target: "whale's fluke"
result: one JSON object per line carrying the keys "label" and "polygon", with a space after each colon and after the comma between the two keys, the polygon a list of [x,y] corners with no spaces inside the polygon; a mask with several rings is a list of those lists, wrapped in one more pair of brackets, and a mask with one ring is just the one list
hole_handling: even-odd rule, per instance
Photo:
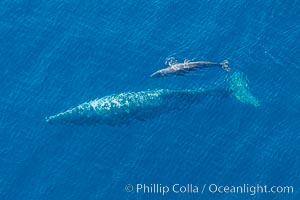
{"label": "whale's fluke", "polygon": [[231,69],[230,69],[228,60],[225,60],[220,63],[222,67],[224,70],[229,72]]}

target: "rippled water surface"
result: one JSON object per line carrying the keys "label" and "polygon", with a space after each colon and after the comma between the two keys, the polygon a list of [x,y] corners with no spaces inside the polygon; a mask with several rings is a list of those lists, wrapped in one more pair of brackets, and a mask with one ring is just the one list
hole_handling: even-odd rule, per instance
{"label": "rippled water surface", "polygon": [[[0,5],[0,103],[0,199],[8,200],[33,199],[177,199],[299,199],[299,173],[300,86],[299,15],[299,1],[235,1],[231,0],[193,1],[168,0],[162,1],[93,1],[75,1],[1,0]],[[169,193],[167,197],[160,194],[144,194],[124,191],[125,185],[138,183],[171,185],[176,183],[201,185],[205,184],[234,185],[250,184],[285,185],[294,185],[294,194],[213,194],[208,192],[195,194],[175,194]],[[89,108],[94,109],[103,104],[118,108],[110,115],[125,123],[48,124],[44,118],[66,111],[79,105],[106,96],[100,103],[95,101]],[[174,61],[173,56],[179,62],[200,60],[218,62],[228,59],[232,71],[228,73],[217,68],[199,70],[182,76],[150,78],[150,74],[166,66],[164,62]],[[161,99],[151,96],[154,91],[172,91]],[[226,91],[226,94],[204,93],[203,90]],[[114,94],[125,94],[121,100],[108,98]],[[124,106],[120,117],[118,107],[120,101]],[[144,104],[150,99],[152,104]]]}

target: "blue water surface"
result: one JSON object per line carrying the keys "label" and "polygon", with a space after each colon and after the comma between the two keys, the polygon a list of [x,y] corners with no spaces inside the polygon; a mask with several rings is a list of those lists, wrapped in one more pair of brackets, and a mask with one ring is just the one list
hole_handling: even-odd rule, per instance
{"label": "blue water surface", "polygon": [[[300,125],[300,61],[299,40],[300,36],[299,1],[293,0],[238,1],[228,0],[184,1],[180,0],[128,1],[86,1],[72,0],[68,1],[54,0],[48,1],[30,0],[1,0],[0,5],[0,103],[0,200],[79,199],[224,199],[291,199],[300,200],[300,139],[299,135]],[[164,61],[174,56],[179,62],[186,59],[220,62],[227,58],[233,71],[243,73],[252,93],[259,101],[258,107],[242,103],[231,97],[218,99],[205,99],[185,109],[164,113],[147,120],[134,120],[127,124],[118,126],[102,125],[53,125],[46,122],[45,117],[64,111],[81,103],[107,95],[125,92],[161,89],[183,90],[207,87],[225,87],[231,74],[219,69],[211,69],[193,73],[183,77],[149,78],[150,73],[165,67]],[[294,187],[294,194],[214,194],[207,192],[195,194],[145,194],[125,191],[125,185],[138,183],[171,185],[177,183],[184,185],[191,184],[200,186],[204,184],[233,185],[290,185]]]}

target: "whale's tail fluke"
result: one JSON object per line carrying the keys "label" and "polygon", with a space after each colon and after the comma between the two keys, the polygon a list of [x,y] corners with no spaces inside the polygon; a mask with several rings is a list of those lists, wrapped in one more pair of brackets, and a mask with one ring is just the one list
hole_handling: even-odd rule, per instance
{"label": "whale's tail fluke", "polygon": [[222,69],[223,69],[228,72],[230,71],[229,63],[228,60],[225,60],[220,63],[222,67]]}
{"label": "whale's tail fluke", "polygon": [[243,103],[249,104],[255,106],[253,107],[258,107],[260,104],[257,98],[252,95],[254,94],[251,93],[245,77],[241,72],[236,72],[232,74],[229,79],[229,88],[232,93],[233,96],[239,101]]}

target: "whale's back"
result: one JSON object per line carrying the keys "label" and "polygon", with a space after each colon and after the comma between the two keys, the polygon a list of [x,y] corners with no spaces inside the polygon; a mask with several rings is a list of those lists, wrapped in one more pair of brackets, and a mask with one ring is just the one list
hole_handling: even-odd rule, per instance
{"label": "whale's back", "polygon": [[126,123],[131,118],[140,116],[144,113],[154,112],[157,107],[161,107],[162,103],[162,94],[167,93],[167,90],[155,90],[153,91],[149,91],[133,92],[123,93],[115,95],[111,95],[107,96],[87,102],[81,104],[75,107],[69,109],[65,111],[51,116],[46,118],[46,121],[50,123],[64,123],[79,124],[94,124],[98,123],[113,124],[119,124]]}

